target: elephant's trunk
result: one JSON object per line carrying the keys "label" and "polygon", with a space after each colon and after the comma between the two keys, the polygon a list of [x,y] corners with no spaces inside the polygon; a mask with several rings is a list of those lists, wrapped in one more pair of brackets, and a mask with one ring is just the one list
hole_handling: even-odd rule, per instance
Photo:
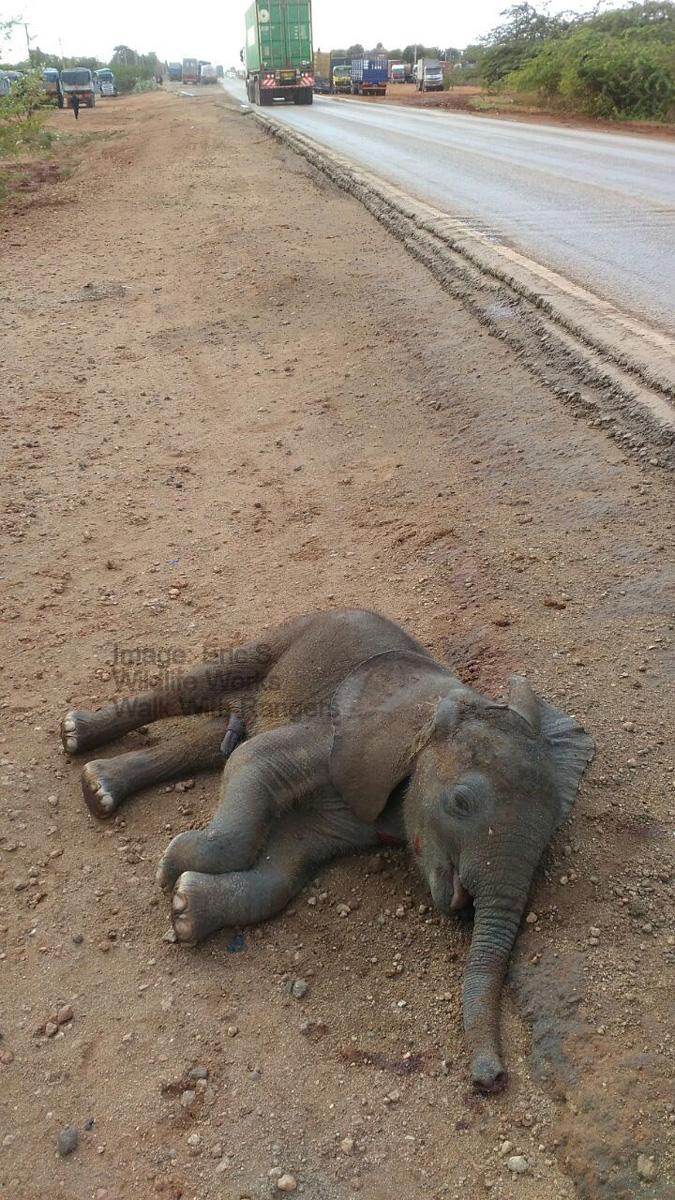
{"label": "elephant's trunk", "polygon": [[464,1023],[467,1043],[471,1057],[472,1081],[482,1091],[498,1091],[506,1084],[507,1074],[501,1060],[499,1033],[501,991],[509,957],[517,935],[529,888],[529,878],[527,888],[510,887],[502,889],[499,895],[482,892],[475,902],[475,923],[463,991]]}

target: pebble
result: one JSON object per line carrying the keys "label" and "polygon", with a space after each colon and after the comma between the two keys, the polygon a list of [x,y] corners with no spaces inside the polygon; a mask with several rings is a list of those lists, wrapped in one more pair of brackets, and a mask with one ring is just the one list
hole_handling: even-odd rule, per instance
{"label": "pebble", "polygon": [[72,1020],[74,1015],[74,1011],[71,1005],[65,1005],[58,1010],[56,1017],[56,1021],[59,1026]]}
{"label": "pebble", "polygon": [[523,1155],[517,1155],[510,1157],[507,1161],[507,1166],[512,1173],[516,1174],[524,1174],[528,1169],[528,1163],[526,1159]]}
{"label": "pebble", "polygon": [[296,1190],[297,1186],[297,1181],[291,1174],[282,1174],[277,1180],[276,1185],[277,1189],[284,1192],[291,1192]]}
{"label": "pebble", "polygon": [[79,1135],[78,1130],[74,1127],[67,1127],[59,1133],[58,1146],[60,1157],[66,1157],[75,1151],[79,1143]]}
{"label": "pebble", "polygon": [[201,1143],[201,1138],[199,1134],[195,1132],[189,1135],[187,1139],[187,1144],[192,1147],[198,1147]]}
{"label": "pebble", "polygon": [[238,1035],[239,1031],[238,1027],[234,1025],[229,1026],[227,1032],[228,1036],[232,1038]]}
{"label": "pebble", "polygon": [[290,991],[293,996],[298,999],[302,999],[306,994],[309,988],[309,985],[305,979],[296,979],[292,984]]}
{"label": "pebble", "polygon": [[10,1050],[5,1050],[0,1057],[0,1062],[4,1065],[10,1065],[14,1060],[14,1053]]}
{"label": "pebble", "polygon": [[14,892],[19,892],[25,890],[28,886],[28,881],[19,879],[14,881],[13,888]]}
{"label": "pebble", "polygon": [[54,1037],[58,1030],[58,1024],[53,1021],[48,1021],[45,1026],[45,1033],[47,1037]]}
{"label": "pebble", "polygon": [[197,1065],[189,1070],[189,1078],[195,1080],[208,1079],[209,1075],[209,1069],[202,1065]]}
{"label": "pebble", "polygon": [[534,912],[530,912],[526,918],[526,924],[532,925],[536,923],[538,919],[538,915]]}
{"label": "pebble", "polygon": [[657,1173],[657,1169],[653,1159],[645,1154],[639,1154],[637,1160],[637,1172],[641,1179],[648,1181],[653,1181],[656,1177]]}
{"label": "pebble", "polygon": [[501,1143],[499,1154],[500,1153],[501,1156],[505,1156],[511,1152],[513,1148],[513,1144],[510,1140],[506,1140]]}
{"label": "pebble", "polygon": [[594,938],[599,938],[601,935],[601,931],[599,927],[591,926],[589,929],[590,936]]}
{"label": "pebble", "polygon": [[340,1143],[340,1148],[343,1153],[348,1156],[354,1155],[355,1143],[353,1138],[348,1136],[343,1139]]}
{"label": "pebble", "polygon": [[189,1109],[194,1105],[196,1098],[196,1092],[190,1089],[183,1091],[180,1097],[180,1105],[185,1109]]}

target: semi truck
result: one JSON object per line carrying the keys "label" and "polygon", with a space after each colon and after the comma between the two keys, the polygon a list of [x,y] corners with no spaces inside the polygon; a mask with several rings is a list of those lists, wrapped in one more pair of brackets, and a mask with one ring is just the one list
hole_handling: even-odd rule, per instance
{"label": "semi truck", "polygon": [[217,84],[217,76],[216,67],[209,63],[203,63],[200,67],[200,82],[203,84]]}
{"label": "semi truck", "polygon": [[182,64],[182,82],[195,84],[199,82],[200,74],[200,70],[199,61],[195,58],[184,58]]}
{"label": "semi truck", "polygon": [[419,59],[415,66],[414,73],[416,86],[418,91],[442,91],[444,87],[443,71],[440,61],[433,59]]}
{"label": "semi truck", "polygon": [[179,62],[169,62],[167,66],[167,73],[169,81],[180,82],[182,81],[182,64]]}
{"label": "semi truck", "polygon": [[390,69],[390,79],[392,83],[400,83],[402,84],[406,82],[406,64],[402,62],[392,62]]}
{"label": "semi truck", "polygon": [[353,58],[351,64],[351,93],[362,95],[386,95],[386,90],[388,75],[388,59],[384,56],[362,56],[364,57]]}
{"label": "semi truck", "polygon": [[76,94],[81,105],[91,108],[95,107],[96,95],[96,88],[92,71],[88,68],[77,67],[62,70],[60,74],[61,86],[66,107],[72,107],[72,99]]}
{"label": "semi truck", "polygon": [[330,94],[332,89],[331,68],[331,57],[329,53],[317,52],[314,56],[314,91],[318,94]]}
{"label": "semi truck", "polygon": [[95,81],[102,96],[117,96],[118,94],[115,77],[111,69],[107,68],[103,68],[95,72]]}
{"label": "semi truck", "polygon": [[314,83],[311,12],[311,0],[254,0],[245,16],[246,35],[245,52],[247,94],[250,102],[260,105],[270,105],[277,99],[298,104],[312,104]]}

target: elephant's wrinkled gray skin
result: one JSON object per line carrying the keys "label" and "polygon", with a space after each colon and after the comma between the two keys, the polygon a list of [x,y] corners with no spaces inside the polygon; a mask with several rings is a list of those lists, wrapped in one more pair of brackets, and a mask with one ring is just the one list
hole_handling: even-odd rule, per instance
{"label": "elephant's wrinkled gray skin", "polygon": [[[396,839],[409,841],[439,911],[452,914],[473,899],[475,922],[464,988],[464,1019],[474,1084],[484,1090],[498,1090],[507,1081],[499,1050],[499,1005],[502,983],[536,866],[554,831],[571,806],[594,744],[575,721],[534,695],[524,678],[513,676],[508,705],[495,704],[464,685],[403,630],[380,615],[365,611],[345,610],[310,615],[189,672],[171,684],[96,712],[72,711],[62,721],[62,740],[68,753],[84,751],[162,717],[217,712],[217,718],[191,725],[184,737],[156,747],[86,764],[82,786],[89,809],[98,817],[110,816],[123,798],[151,784],[225,763],[217,812],[206,830],[189,830],[173,839],[159,864],[158,879],[164,890],[172,893],[172,919],[178,940],[192,945],[220,927],[258,922],[280,910],[329,858]],[[236,746],[245,729],[250,739]]]}

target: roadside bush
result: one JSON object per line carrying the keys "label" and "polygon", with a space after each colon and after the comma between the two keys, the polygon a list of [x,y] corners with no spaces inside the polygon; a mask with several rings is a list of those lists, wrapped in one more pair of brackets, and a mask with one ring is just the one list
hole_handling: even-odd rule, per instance
{"label": "roadside bush", "polygon": [[612,118],[675,119],[675,4],[669,0],[647,0],[643,4],[574,19],[570,24],[543,25],[534,9],[525,4],[509,10],[510,21],[490,35],[480,70],[485,82],[502,90],[532,93],[550,103],[571,107],[591,115]]}
{"label": "roadside bush", "polygon": [[45,91],[41,74],[38,70],[28,73],[13,84],[9,93],[0,97],[0,157],[14,157],[22,153],[28,153],[49,148],[53,136],[44,129],[44,124],[49,112],[44,106]]}
{"label": "roadside bush", "polygon": [[551,100],[557,98],[589,114],[602,117],[665,120],[675,116],[675,45],[666,45],[652,38],[646,39],[634,30],[620,36],[590,29],[579,29],[572,35],[546,46],[519,70],[510,73],[503,82],[505,89],[532,92]]}

